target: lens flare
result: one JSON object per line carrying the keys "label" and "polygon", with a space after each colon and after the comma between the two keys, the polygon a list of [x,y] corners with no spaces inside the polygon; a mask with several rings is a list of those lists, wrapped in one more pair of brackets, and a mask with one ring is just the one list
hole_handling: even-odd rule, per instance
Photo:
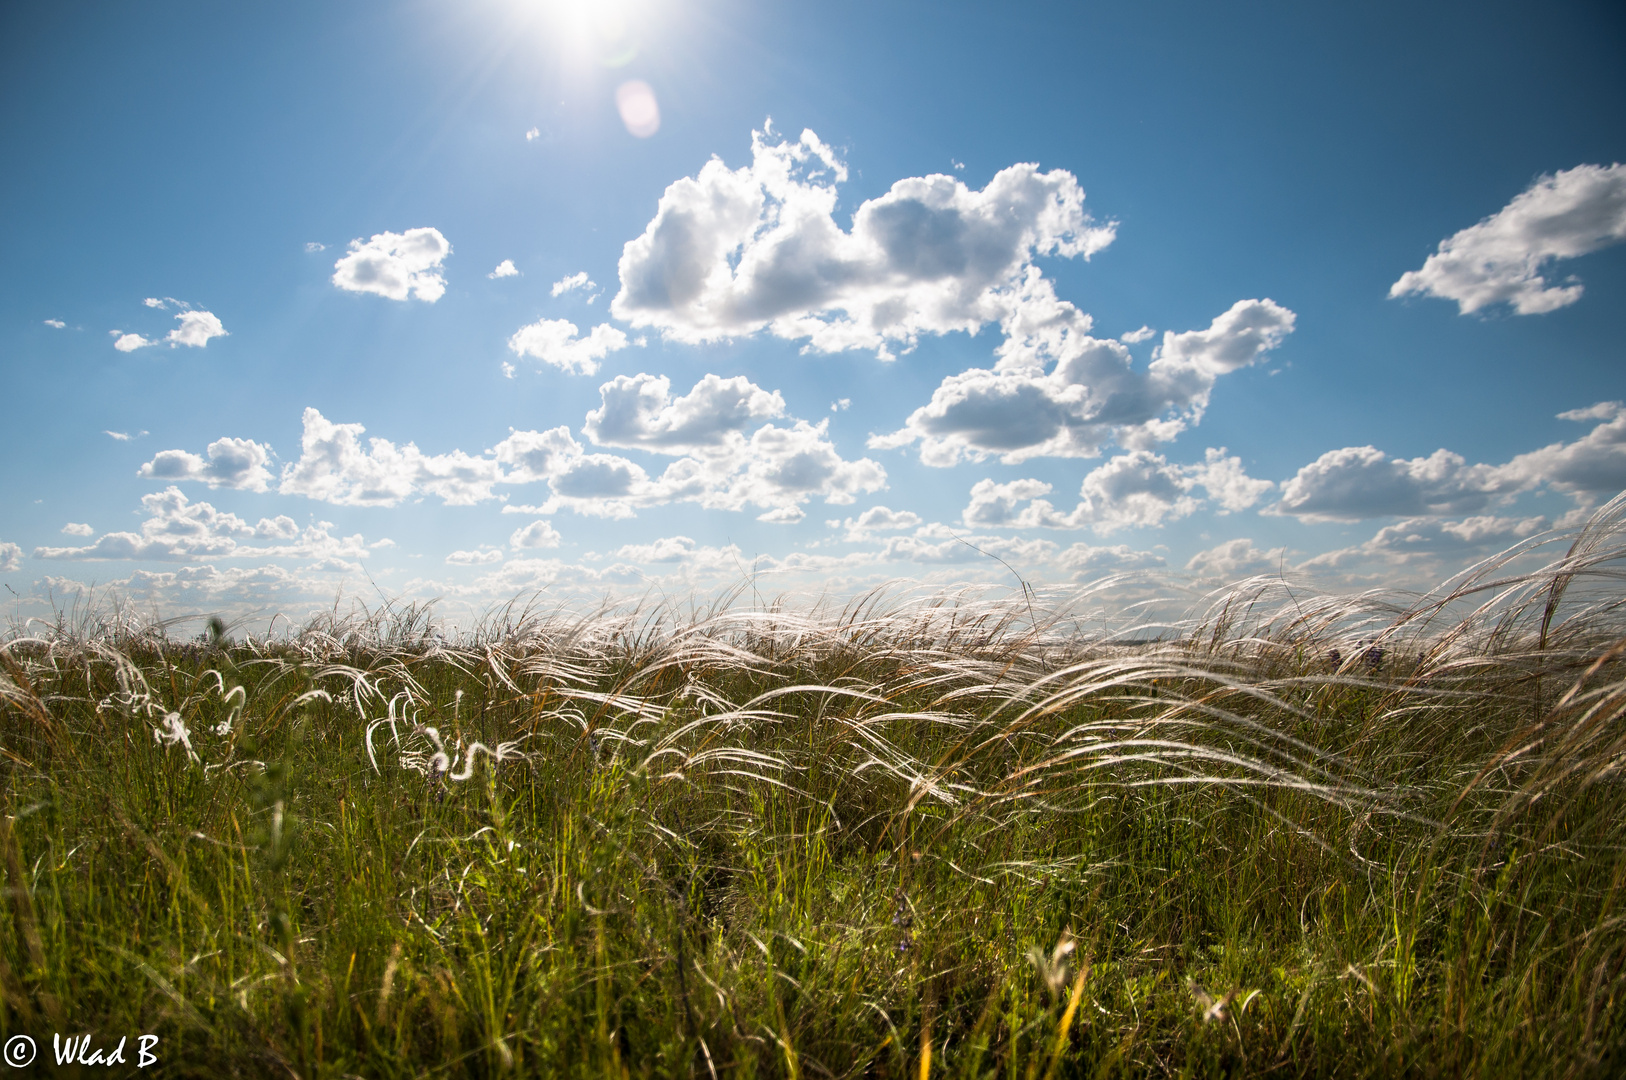
{"label": "lens flare", "polygon": [[653,89],[646,83],[640,80],[632,80],[622,84],[617,88],[615,96],[618,112],[629,133],[638,138],[646,138],[655,134],[660,128],[660,115],[658,103]]}

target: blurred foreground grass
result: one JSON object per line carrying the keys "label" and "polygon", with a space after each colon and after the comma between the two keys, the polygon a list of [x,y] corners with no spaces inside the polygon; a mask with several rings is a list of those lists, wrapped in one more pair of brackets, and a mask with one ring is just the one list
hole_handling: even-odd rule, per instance
{"label": "blurred foreground grass", "polygon": [[348,1076],[1613,1076],[1625,1069],[1626,651],[1619,501],[1577,536],[1507,554],[1418,599],[1313,597],[1264,579],[1237,584],[1171,641],[1125,645],[1064,633],[1027,604],[951,596],[806,610],[620,611],[579,618],[504,611],[466,640],[445,642],[420,607],[316,622],[278,639],[175,641],[155,627],[90,620],[16,632],[0,648],[0,982],[4,1034],[32,1033],[47,1074],[51,1033],[96,1032],[98,1047],[146,1031],[162,1036],[153,1076]]}

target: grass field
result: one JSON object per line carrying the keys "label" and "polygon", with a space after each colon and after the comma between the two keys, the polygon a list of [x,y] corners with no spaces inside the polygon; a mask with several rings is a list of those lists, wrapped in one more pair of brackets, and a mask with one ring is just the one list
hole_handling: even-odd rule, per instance
{"label": "grass field", "polygon": [[17,628],[0,650],[0,845],[8,888],[0,907],[4,1031],[40,1042],[39,1075],[51,1074],[51,1036],[94,1032],[96,1047],[158,1034],[156,1076],[559,1076],[1614,1076],[1626,1069],[1626,682],[1622,505],[1617,499],[1580,534],[1483,564],[1424,597],[1326,597],[1264,579],[1236,584],[1162,642],[1116,643],[1071,631],[1055,597],[878,594],[846,606],[611,609],[587,616],[507,609],[461,640],[443,640],[422,607],[316,621],[280,636],[173,640],[160,626],[91,616]]}

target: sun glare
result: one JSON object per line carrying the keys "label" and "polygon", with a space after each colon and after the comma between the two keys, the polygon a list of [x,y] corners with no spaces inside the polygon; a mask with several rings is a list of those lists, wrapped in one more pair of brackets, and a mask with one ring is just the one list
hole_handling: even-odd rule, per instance
{"label": "sun glare", "polygon": [[623,67],[638,56],[640,35],[648,29],[648,13],[644,6],[609,0],[545,0],[542,6],[547,17],[551,34],[566,53],[580,59],[587,59],[607,67]]}

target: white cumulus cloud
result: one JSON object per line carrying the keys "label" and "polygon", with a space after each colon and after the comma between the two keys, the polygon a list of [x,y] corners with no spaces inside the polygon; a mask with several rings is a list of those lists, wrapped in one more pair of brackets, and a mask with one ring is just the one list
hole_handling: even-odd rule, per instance
{"label": "white cumulus cloud", "polygon": [[846,166],[811,130],[794,142],[777,139],[767,125],[752,137],[753,163],[732,171],[717,159],[666,189],[644,234],[626,244],[619,265],[620,289],[611,306],[616,317],[685,342],[706,342],[765,330],[822,352],[864,348],[889,358],[893,343],[909,349],[920,335],[974,330],[1007,316],[1013,288],[1024,280],[1037,255],[1088,256],[1112,242],[1115,225],[1096,223],[1083,209],[1084,194],[1072,174],[1021,163],[1003,170],[980,192],[945,174],[905,179],[857,209],[850,232],[836,223],[837,185],[847,178]]}
{"label": "white cumulus cloud", "polygon": [[[974,485],[962,518],[967,526],[980,527],[1074,529],[1088,527],[1103,535],[1128,527],[1159,527],[1166,521],[1191,515],[1201,502],[1187,493],[1193,482],[1176,466],[1145,450],[1115,457],[1087,475],[1080,489],[1080,503],[1071,511],[1063,514],[1042,496],[1051,492],[1051,484],[1029,479],[1001,484],[987,478]],[[1021,502],[1028,502],[1019,512],[1016,508]]]}
{"label": "white cumulus cloud", "polygon": [[520,273],[511,259],[504,259],[486,276],[490,279],[495,279],[516,276]]}
{"label": "white cumulus cloud", "polygon": [[79,547],[42,547],[34,549],[35,558],[82,561],[123,560],[193,561],[212,558],[294,558],[315,561],[311,569],[326,567],[354,570],[369,551],[360,533],[346,537],[332,535],[332,522],[316,521],[301,529],[290,517],[262,518],[253,526],[235,514],[220,510],[206,502],[191,502],[177,487],[141,497],[145,518],[138,532],[122,531],[103,534],[94,543]]}
{"label": "white cumulus cloud", "polygon": [[553,320],[544,318],[521,328],[512,335],[508,343],[509,349],[518,356],[530,356],[569,373],[591,375],[599,369],[599,360],[610,353],[626,348],[629,343],[626,333],[609,324],[601,324],[592,328],[587,337],[578,339],[578,326],[567,320]]}
{"label": "white cumulus cloud", "polygon": [[1295,476],[1283,483],[1278,511],[1313,521],[1350,521],[1380,516],[1468,513],[1485,507],[1509,488],[1491,465],[1470,465],[1461,455],[1442,449],[1426,457],[1396,459],[1369,445],[1329,451],[1299,470]]}
{"label": "white cumulus cloud", "polygon": [[169,332],[165,339],[173,346],[180,345],[192,347],[204,347],[211,338],[229,336],[220,319],[211,312],[199,310],[189,310],[178,314],[174,317],[181,322],[180,326]]}
{"label": "white cumulus cloud", "polygon": [[1525,489],[1543,483],[1586,502],[1595,496],[1610,496],[1626,488],[1626,402],[1609,401],[1558,414],[1559,419],[1579,423],[1598,421],[1590,431],[1575,441],[1554,443],[1540,449],[1517,456],[1500,469],[1507,482]]}
{"label": "white cumulus cloud", "polygon": [[0,572],[10,572],[19,569],[21,565],[22,551],[19,545],[9,542],[0,542]]}
{"label": "white cumulus cloud", "polygon": [[877,505],[866,510],[856,517],[827,522],[832,527],[845,527],[844,540],[858,542],[871,539],[874,533],[915,528],[923,524],[920,515],[910,511],[897,511],[882,505]]}
{"label": "white cumulus cloud", "polygon": [[885,486],[886,470],[868,457],[849,462],[841,457],[828,438],[828,419],[813,425],[797,419],[788,427],[764,425],[727,454],[701,463],[702,467],[691,470],[684,466],[695,458],[684,459],[669,469],[663,478],[680,491],[694,490],[696,480],[707,483],[696,495],[701,505],[713,508],[740,509],[747,503],[779,510],[819,496],[828,504],[851,504],[859,494],[877,491]]}
{"label": "white cumulus cloud", "polygon": [[300,459],[283,467],[278,491],[341,505],[392,506],[415,494],[432,494],[450,505],[470,505],[493,497],[492,486],[504,479],[499,462],[456,450],[442,455],[426,455],[411,442],[399,447],[385,438],[372,438],[364,448],[360,441],[364,425],[332,423],[313,407],[304,409]]}
{"label": "white cumulus cloud", "polygon": [[453,251],[449,241],[435,228],[419,227],[401,233],[385,232],[376,234],[365,242],[359,239],[351,241],[348,253],[336,261],[332,282],[343,290],[377,294],[394,300],[405,301],[410,296],[432,304],[445,293],[445,281],[440,271],[442,262]]}
{"label": "white cumulus cloud", "polygon": [[[285,515],[280,515],[275,518],[261,518],[255,527],[255,533],[259,538],[287,541],[293,540],[300,535],[300,531],[293,519]],[[371,547],[393,545],[392,541],[375,542]]]}
{"label": "white cumulus cloud", "polygon": [[1445,448],[1414,459],[1391,458],[1373,446],[1348,447],[1325,453],[1282,484],[1282,499],[1267,512],[1294,515],[1309,521],[1349,521],[1388,516],[1419,517],[1470,515],[1498,504],[1519,493],[1545,486],[1572,496],[1582,506],[1626,488],[1626,404],[1612,401],[1558,414],[1560,419],[1581,423],[1595,421],[1593,428],[1577,440],[1556,443],[1519,455],[1502,465],[1472,463]]}
{"label": "white cumulus cloud", "polygon": [[1553,284],[1542,273],[1555,260],[1574,258],[1626,240],[1626,164],[1584,165],[1541,177],[1500,211],[1445,239],[1420,269],[1404,273],[1389,290],[1392,298],[1418,293],[1457,301],[1463,315],[1505,301],[1520,315],[1546,313],[1576,302],[1584,292],[1581,283]]}
{"label": "white cumulus cloud", "polygon": [[71,522],[64,525],[61,530],[63,534],[72,536],[85,537],[93,535],[95,530],[92,526],[86,523],[73,523]]}
{"label": "white cumulus cloud", "polygon": [[207,458],[182,450],[164,450],[140,468],[137,475],[146,478],[174,481],[199,481],[214,487],[226,487],[256,491],[266,491],[273,478],[267,466],[271,457],[270,448],[252,440],[226,437],[210,443],[206,449]]}
{"label": "white cumulus cloud", "polygon": [[1453,569],[1508,548],[1546,532],[1552,525],[1545,517],[1524,517],[1476,515],[1452,521],[1435,517],[1407,518],[1381,528],[1372,538],[1359,545],[1332,550],[1305,560],[1297,569],[1318,574],[1338,573],[1347,580],[1394,581],[1398,567],[1415,565],[1423,569],[1422,578],[1431,582]]}
{"label": "white cumulus cloud", "polygon": [[506,483],[528,483],[545,481],[583,453],[582,447],[571,435],[568,427],[560,426],[544,431],[511,431],[509,437],[498,443],[492,452],[497,462],[508,467]]}
{"label": "white cumulus cloud", "polygon": [[[667,379],[641,374],[601,386],[601,408],[588,414],[584,430],[598,444],[633,448],[668,458],[660,475],[623,456],[589,452],[563,425],[544,431],[515,431],[479,456],[458,450],[433,455],[378,437],[363,440],[364,425],[329,422],[315,407],[304,410],[300,459],[283,466],[277,491],[342,505],[392,506],[410,498],[431,494],[451,505],[467,505],[493,498],[494,485],[547,483],[552,495],[541,505],[506,505],[503,513],[551,514],[563,509],[594,516],[626,519],[645,507],[691,501],[710,509],[742,510],[754,504],[767,522],[801,520],[800,505],[815,497],[839,506],[885,486],[886,471],[872,459],[844,460],[830,441],[827,422],[756,423],[783,414],[784,399],[741,378],[703,377],[688,393],[673,398]],[[223,439],[211,444],[209,460],[185,451],[164,451],[143,467],[142,476],[258,488],[270,450],[248,440]]]}
{"label": "white cumulus cloud", "polygon": [[928,403],[913,412],[900,431],[870,438],[871,447],[895,448],[919,441],[923,463],[950,467],[966,457],[975,461],[996,454],[1009,465],[1039,456],[1092,457],[1108,442],[1139,450],[1170,439],[1200,421],[1218,377],[1256,362],[1293,330],[1295,314],[1269,299],[1240,300],[1201,331],[1166,332],[1147,370],[1134,370],[1128,349],[1120,342],[1090,336],[1091,317],[1056,297],[1050,284],[1034,271],[1010,317],[1001,324],[1007,336],[993,369],[974,368],[944,379]]}
{"label": "white cumulus cloud", "polygon": [[1222,515],[1251,508],[1275,485],[1270,481],[1246,476],[1240,457],[1226,455],[1226,448],[1207,448],[1203,464],[1185,467],[1186,474],[1206,490],[1209,497],[1219,505],[1218,513]]}
{"label": "white cumulus cloud", "polygon": [[[148,297],[143,302],[146,307],[165,310],[172,304],[183,309],[173,317],[182,323],[163,338],[172,348],[177,346],[204,347],[210,339],[229,335],[220,319],[211,312],[193,309],[191,304],[172,298],[158,298]],[[161,339],[148,339],[138,333],[127,333],[121,330],[114,330],[109,333],[115,338],[114,346],[118,351],[127,352],[159,344]]]}
{"label": "white cumulus cloud", "polygon": [[686,395],[672,399],[669,378],[641,373],[635,376],[620,376],[600,386],[601,406],[585,416],[584,431],[597,445],[654,450],[667,453],[703,452],[723,448],[751,423],[784,415],[786,405],[778,391],[765,391],[742,376],[726,379],[708,373]]}
{"label": "white cumulus cloud", "polygon": [[656,477],[626,457],[584,453],[563,427],[546,433],[515,433],[496,449],[499,460],[512,459],[523,475],[536,476],[545,471],[554,494],[550,509],[567,507],[582,513],[625,517],[639,507],[690,500],[710,509],[740,510],[751,504],[767,511],[761,520],[776,522],[800,520],[799,505],[816,496],[831,504],[851,503],[859,493],[877,490],[885,485],[885,470],[868,458],[851,461],[842,458],[829,440],[827,420],[814,425],[794,418],[787,424],[757,423],[784,415],[784,398],[741,377],[726,379],[708,373],[685,394],[674,397],[667,378],[641,373],[617,378],[600,386],[601,407],[586,415],[583,430],[596,445],[637,449],[676,458]]}
{"label": "white cumulus cloud", "polygon": [[[640,563],[674,563],[686,561],[695,557],[697,553],[709,550],[720,550],[702,548],[690,537],[679,535],[655,539],[652,543],[627,545],[615,549],[608,557],[622,559]],[[737,554],[737,548],[725,549]]]}
{"label": "white cumulus cloud", "polygon": [[1076,579],[1094,578],[1107,574],[1159,568],[1166,564],[1166,560],[1154,552],[1134,550],[1126,545],[1098,546],[1076,543],[1058,553],[1054,561],[1061,569],[1071,571]]}
{"label": "white cumulus cloud", "polygon": [[559,532],[547,520],[537,520],[514,531],[509,538],[509,545],[516,550],[547,548],[555,548],[559,546],[562,538]]}
{"label": "white cumulus cloud", "polygon": [[1029,539],[973,534],[959,534],[941,525],[934,524],[921,527],[913,535],[892,537],[886,540],[877,557],[882,562],[908,561],[924,564],[955,564],[977,562],[995,563],[995,556],[1015,565],[1048,564],[1055,556],[1058,546],[1049,540]]}
{"label": "white cumulus cloud", "polygon": [[976,482],[961,519],[969,527],[1092,529],[1102,535],[1125,528],[1154,528],[1194,513],[1204,502],[1191,493],[1200,486],[1226,512],[1251,507],[1273,484],[1245,476],[1239,458],[1226,456],[1224,448],[1210,449],[1203,463],[1187,466],[1172,464],[1161,455],[1141,449],[1113,457],[1086,475],[1080,486],[1080,504],[1064,514],[1043,496],[1050,493],[1052,485],[1035,479],[1023,479],[1001,484],[989,478]]}
{"label": "white cumulus cloud", "polygon": [[1171,465],[1161,456],[1142,449],[1112,458],[1086,475],[1080,490],[1081,502],[1077,514],[1088,518],[1095,531],[1104,534],[1125,528],[1161,526],[1165,521],[1190,516],[1201,503],[1188,493],[1195,482],[1177,466]]}
{"label": "white cumulus cloud", "polygon": [[1501,550],[1548,529],[1551,525],[1545,517],[1513,517],[1490,515],[1478,515],[1459,520],[1409,519],[1384,527],[1365,545],[1368,550],[1404,556],[1424,555],[1460,558],[1487,551]]}
{"label": "white cumulus cloud", "polygon": [[140,533],[122,531],[104,534],[91,545],[76,548],[40,547],[33,552],[35,558],[86,560],[126,559],[174,560],[234,554],[240,541],[255,537],[255,529],[236,515],[218,510],[207,502],[191,503],[178,488],[171,486],[162,492],[149,494],[140,499],[148,517],[142,524]]}
{"label": "white cumulus cloud", "polygon": [[1285,548],[1260,550],[1250,538],[1235,538],[1198,553],[1187,562],[1186,569],[1206,580],[1230,581],[1253,575],[1275,573],[1285,568]]}

